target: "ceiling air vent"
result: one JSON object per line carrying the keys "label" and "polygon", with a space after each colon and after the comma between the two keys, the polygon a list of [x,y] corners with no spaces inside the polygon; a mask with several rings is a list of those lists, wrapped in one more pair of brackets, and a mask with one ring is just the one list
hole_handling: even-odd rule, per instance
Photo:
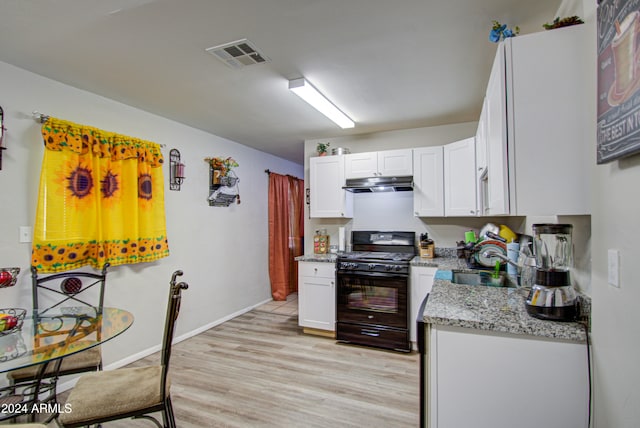
{"label": "ceiling air vent", "polygon": [[256,64],[262,64],[271,61],[266,57],[247,39],[242,39],[240,40],[208,48],[205,50],[210,53],[222,61],[228,66],[234,69],[237,69]]}

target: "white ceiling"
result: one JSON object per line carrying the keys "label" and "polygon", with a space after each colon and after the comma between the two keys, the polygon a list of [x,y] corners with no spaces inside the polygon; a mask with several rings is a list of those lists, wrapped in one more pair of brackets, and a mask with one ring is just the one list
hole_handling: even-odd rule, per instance
{"label": "white ceiling", "polygon": [[[0,5],[0,60],[70,85],[143,109],[298,163],[303,163],[303,140],[472,121],[477,121],[496,45],[487,41],[492,19],[521,27],[521,34],[543,31],[542,24],[553,20],[561,0],[110,0],[1,0]],[[343,131],[288,90],[288,80],[304,76],[356,122],[355,128]],[[205,48],[245,38],[253,42],[272,62],[233,70],[207,52]]]}

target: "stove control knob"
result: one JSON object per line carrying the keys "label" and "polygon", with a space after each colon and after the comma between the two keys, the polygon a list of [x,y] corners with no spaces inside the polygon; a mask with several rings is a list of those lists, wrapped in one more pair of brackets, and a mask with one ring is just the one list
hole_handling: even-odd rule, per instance
{"label": "stove control knob", "polygon": [[396,272],[397,271],[399,271],[403,268],[399,265],[395,267]]}
{"label": "stove control knob", "polygon": [[372,263],[371,263],[369,264],[368,265],[368,269],[371,270],[375,269],[376,265]]}
{"label": "stove control knob", "polygon": [[385,268],[386,271],[389,271],[393,269],[393,266],[389,265],[386,265]]}

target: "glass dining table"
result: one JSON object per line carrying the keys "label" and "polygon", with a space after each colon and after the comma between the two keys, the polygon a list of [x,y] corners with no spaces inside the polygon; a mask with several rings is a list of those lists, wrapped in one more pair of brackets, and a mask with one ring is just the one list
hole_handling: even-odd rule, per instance
{"label": "glass dining table", "polygon": [[22,385],[13,385],[6,382],[0,384],[0,420],[23,414],[39,402],[39,394],[47,388],[41,386],[47,370],[47,378],[51,378],[51,372],[56,376],[63,358],[89,349],[102,344],[120,335],[133,324],[134,318],[130,312],[122,309],[106,307],[101,308],[84,306],[82,307],[60,307],[39,312],[35,311],[20,319],[17,327],[10,331],[0,332],[0,373],[38,365],[38,374],[32,382]]}

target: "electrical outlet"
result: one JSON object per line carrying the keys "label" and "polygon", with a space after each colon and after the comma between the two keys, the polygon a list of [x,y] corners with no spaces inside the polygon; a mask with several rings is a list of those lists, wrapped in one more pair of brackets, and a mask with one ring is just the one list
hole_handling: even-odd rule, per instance
{"label": "electrical outlet", "polygon": [[22,243],[27,243],[32,242],[32,228],[28,226],[21,226],[19,229],[19,242]]}
{"label": "electrical outlet", "polygon": [[608,281],[609,285],[614,286],[612,287],[620,288],[619,276],[619,250],[609,249],[608,252]]}

